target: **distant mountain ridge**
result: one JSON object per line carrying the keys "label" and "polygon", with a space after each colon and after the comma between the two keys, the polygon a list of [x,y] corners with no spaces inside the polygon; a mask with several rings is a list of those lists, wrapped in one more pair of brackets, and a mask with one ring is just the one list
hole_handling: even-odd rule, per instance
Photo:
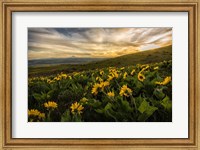
{"label": "distant mountain ridge", "polygon": [[71,57],[69,58],[53,58],[41,59],[29,60],[28,62],[28,66],[38,66],[53,65],[68,64],[82,64],[95,61],[100,61],[106,59],[104,58],[83,58]]}
{"label": "distant mountain ridge", "polygon": [[140,64],[146,64],[164,61],[165,60],[172,60],[172,45],[171,45],[169,46],[168,46],[151,50],[143,51],[137,53],[129,54],[118,57],[102,60],[97,61],[97,60],[91,61],[93,62],[74,64],[67,64],[51,65],[43,67],[35,66],[29,66],[29,72],[28,70],[29,76],[47,75],[56,74],[60,72],[70,73],[75,72],[90,70],[98,68],[113,67],[120,67],[133,65]]}

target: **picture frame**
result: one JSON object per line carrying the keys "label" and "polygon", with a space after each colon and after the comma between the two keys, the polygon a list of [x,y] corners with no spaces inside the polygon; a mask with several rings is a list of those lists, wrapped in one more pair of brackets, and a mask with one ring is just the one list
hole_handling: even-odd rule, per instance
{"label": "picture frame", "polygon": [[[23,1],[25,0],[5,0],[0,2],[1,8],[1,17],[0,30],[2,34],[0,40],[1,49],[0,53],[1,67],[1,103],[0,107],[1,113],[0,112],[1,121],[0,130],[2,134],[0,137],[1,149],[17,149],[36,148],[41,149],[46,148],[59,149],[57,148],[70,149],[92,149],[96,148],[103,149],[120,149],[124,148],[131,149],[157,149],[155,148],[164,149],[200,149],[200,140],[199,119],[200,115],[198,110],[199,108],[199,66],[198,66],[200,59],[198,54],[199,52],[199,42],[200,37],[199,30],[200,25],[198,20],[200,11],[199,6],[199,0],[187,0],[181,1],[171,0],[170,2],[165,0],[160,1],[156,0],[148,0],[136,1],[132,0],[118,1],[113,0],[107,1],[94,1],[86,0],[80,1],[72,0],[74,1],[66,0],[47,0],[43,2],[35,0]],[[64,12],[66,11],[73,12],[77,11],[82,12],[100,12],[121,11],[132,12],[130,11],[141,12],[188,12],[189,20],[189,43],[188,47],[189,59],[189,80],[188,78],[189,86],[189,106],[188,104],[189,112],[189,130],[188,132],[189,138],[185,139],[172,138],[152,139],[143,138],[141,139],[81,139],[58,139],[54,138],[49,139],[37,138],[12,138],[12,75],[12,33],[12,12]]]}

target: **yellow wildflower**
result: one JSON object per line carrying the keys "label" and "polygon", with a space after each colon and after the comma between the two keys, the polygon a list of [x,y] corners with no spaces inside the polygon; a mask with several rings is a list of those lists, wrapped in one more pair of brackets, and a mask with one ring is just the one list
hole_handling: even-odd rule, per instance
{"label": "yellow wildflower", "polygon": [[54,77],[54,81],[55,80],[59,81],[60,79],[60,77]]}
{"label": "yellow wildflower", "polygon": [[127,75],[128,75],[126,71],[123,76],[123,79],[126,79]]}
{"label": "yellow wildflower", "polygon": [[141,73],[150,67],[148,66],[150,65],[146,65],[146,67],[142,68],[141,72],[140,70]]}
{"label": "yellow wildflower", "polygon": [[143,68],[146,67],[146,64],[142,65],[139,67]]}
{"label": "yellow wildflower", "polygon": [[46,109],[53,108],[51,109],[57,108],[57,103],[53,101],[49,101],[45,103],[44,102],[44,107],[48,108]]}
{"label": "yellow wildflower", "polygon": [[165,85],[169,83],[170,81],[171,83],[171,76],[167,76],[162,82],[155,82],[155,84],[161,85]]}
{"label": "yellow wildflower", "polygon": [[145,77],[143,74],[142,75],[140,71],[138,74],[138,80],[142,82],[144,81]]}
{"label": "yellow wildflower", "polygon": [[96,77],[96,80],[102,82],[104,80],[102,78],[98,77]]}
{"label": "yellow wildflower", "polygon": [[109,75],[110,75],[114,78],[118,78],[119,75],[118,74],[116,70],[117,69],[110,69],[109,71]]}
{"label": "yellow wildflower", "polygon": [[[44,119],[45,117],[45,113],[42,113],[36,109],[30,109],[32,110],[28,110],[28,116],[30,117],[38,117],[38,119]],[[33,118],[31,119],[33,122]]]}
{"label": "yellow wildflower", "polygon": [[91,92],[92,94],[97,95],[98,93],[98,91],[99,89],[104,90],[104,86],[105,87],[110,85],[109,81],[104,81],[106,82],[96,83],[94,84]]}
{"label": "yellow wildflower", "polygon": [[103,87],[109,86],[110,83],[108,81],[104,81],[106,82],[103,82]]}
{"label": "yellow wildflower", "polygon": [[100,75],[103,75],[104,73],[105,72],[101,70],[100,73]]}
{"label": "yellow wildflower", "polygon": [[52,83],[56,81],[53,80],[47,79],[47,83],[51,84]]}
{"label": "yellow wildflower", "polygon": [[41,80],[45,80],[45,78],[44,77],[40,77]]}
{"label": "yellow wildflower", "polygon": [[67,78],[67,74],[61,73],[60,77],[61,75],[61,79],[62,78],[66,79]]}
{"label": "yellow wildflower", "polygon": [[123,95],[127,97],[132,93],[132,90],[131,89],[126,86],[128,85],[123,85],[120,90],[120,93],[119,93],[122,97]]}
{"label": "yellow wildflower", "polygon": [[131,75],[133,75],[135,73],[135,69],[134,69],[131,71]]}
{"label": "yellow wildflower", "polygon": [[84,108],[82,105],[76,102],[72,104],[70,108],[71,108],[71,109],[72,114],[76,114],[74,113],[78,112],[78,114],[82,113],[82,111]]}
{"label": "yellow wildflower", "polygon": [[40,113],[41,112],[36,109],[30,109],[32,110],[28,110],[28,116],[38,116]]}
{"label": "yellow wildflower", "polygon": [[110,83],[107,81],[103,82],[102,81],[99,85],[99,87],[102,89],[100,90],[104,90],[104,87],[109,86]]}
{"label": "yellow wildflower", "polygon": [[109,75],[108,76],[108,81],[111,81],[114,77]]}
{"label": "yellow wildflower", "polygon": [[119,76],[117,72],[113,72],[112,76],[113,74],[113,77],[118,78],[118,76]]}
{"label": "yellow wildflower", "polygon": [[154,67],[154,70],[158,70],[159,69],[158,65],[157,67]]}
{"label": "yellow wildflower", "polygon": [[120,70],[124,70],[125,68],[126,67],[121,67]]}
{"label": "yellow wildflower", "polygon": [[109,92],[106,94],[110,97],[114,97],[115,96],[114,92]]}
{"label": "yellow wildflower", "polygon": [[39,119],[41,119],[45,118],[45,113],[41,113],[38,115]]}
{"label": "yellow wildflower", "polygon": [[95,83],[93,86],[91,93],[95,95],[99,94],[98,93],[99,84]]}

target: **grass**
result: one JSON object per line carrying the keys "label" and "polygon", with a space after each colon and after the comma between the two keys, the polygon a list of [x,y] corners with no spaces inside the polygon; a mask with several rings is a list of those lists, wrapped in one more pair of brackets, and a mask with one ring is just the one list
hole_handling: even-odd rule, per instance
{"label": "grass", "polygon": [[172,45],[160,48],[147,51],[144,51],[132,54],[125,55],[118,57],[101,61],[88,63],[86,64],[79,64],[73,65],[69,64],[57,65],[38,67],[29,67],[28,69],[29,77],[42,75],[43,76],[56,74],[61,72],[68,73],[77,72],[99,68],[112,67],[120,67],[139,64],[144,64],[151,63],[160,62],[164,60],[172,60]]}

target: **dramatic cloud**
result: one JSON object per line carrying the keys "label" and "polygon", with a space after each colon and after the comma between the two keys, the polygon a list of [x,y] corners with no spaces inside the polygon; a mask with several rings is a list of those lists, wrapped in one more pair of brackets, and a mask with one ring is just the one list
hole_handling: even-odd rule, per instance
{"label": "dramatic cloud", "polygon": [[137,52],[145,50],[148,50],[165,46],[172,44],[172,28],[28,28],[28,55],[29,59],[56,58],[79,57],[99,57],[104,58],[115,57],[123,55]]}

